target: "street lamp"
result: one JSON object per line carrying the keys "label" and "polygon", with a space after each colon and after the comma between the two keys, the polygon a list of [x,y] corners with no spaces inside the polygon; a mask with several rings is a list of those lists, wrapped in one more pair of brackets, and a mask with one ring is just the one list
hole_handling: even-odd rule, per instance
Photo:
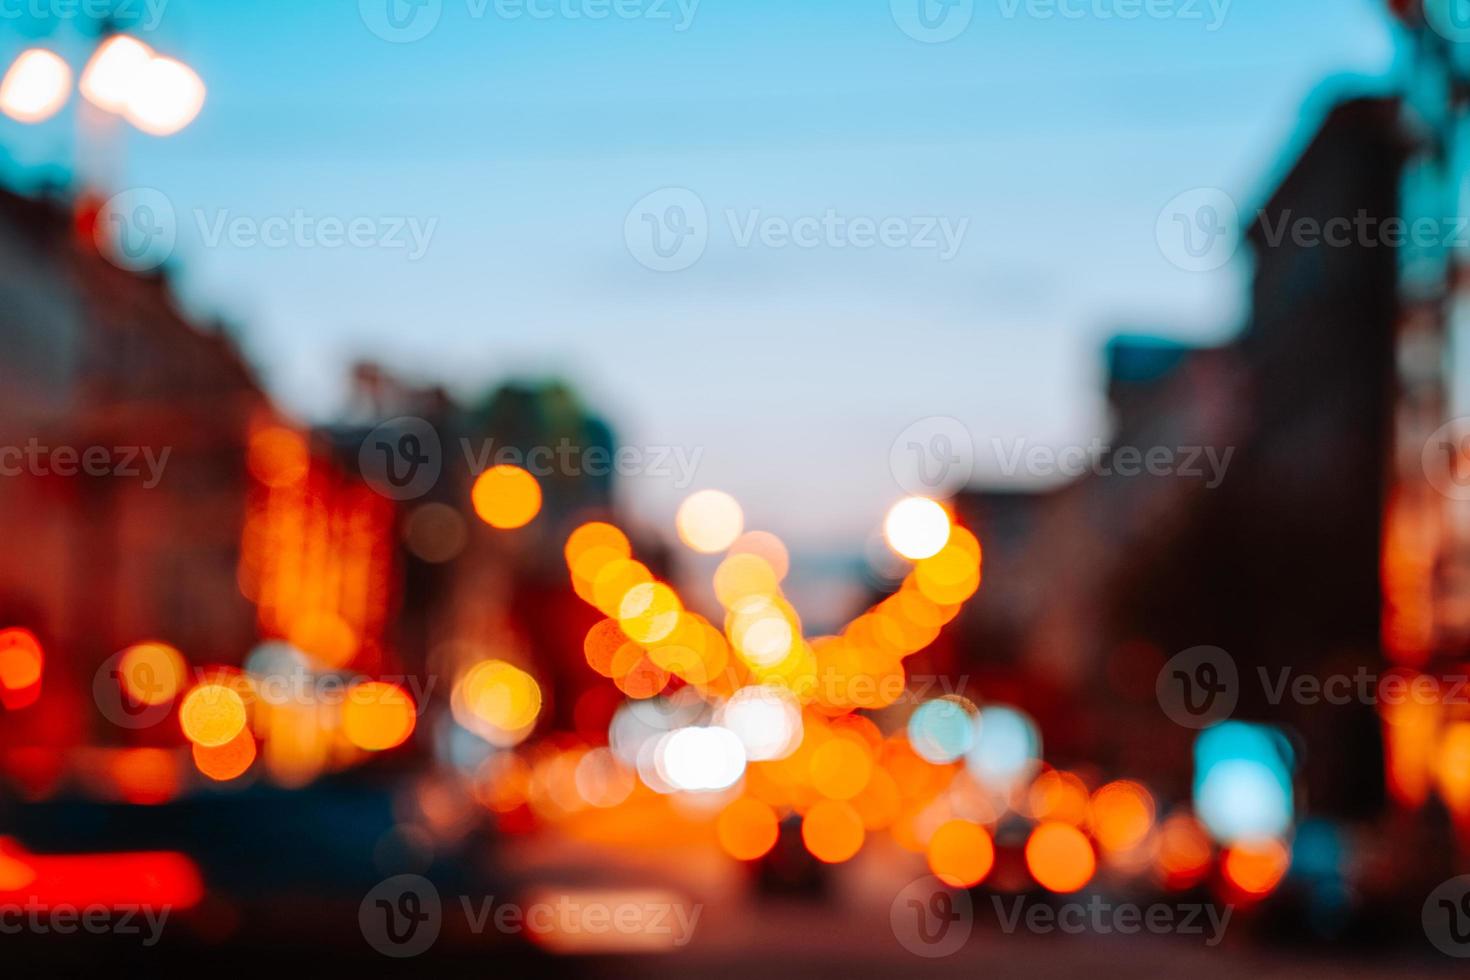
{"label": "street lamp", "polygon": [[[127,35],[115,35],[102,43],[84,67],[79,87],[84,98],[106,112],[124,117],[139,130],[154,136],[174,135],[192,122],[201,110],[207,93],[200,76],[181,61],[156,54],[147,44]],[[22,123],[37,123],[54,116],[69,99],[73,72],[55,52],[35,47],[22,53],[0,83],[0,111]]]}

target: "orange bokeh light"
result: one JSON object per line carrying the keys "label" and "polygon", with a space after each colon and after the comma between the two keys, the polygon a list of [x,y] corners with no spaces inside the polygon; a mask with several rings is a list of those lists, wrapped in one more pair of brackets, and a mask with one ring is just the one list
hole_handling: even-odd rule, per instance
{"label": "orange bokeh light", "polygon": [[620,648],[630,642],[615,619],[607,618],[593,625],[588,631],[583,642],[584,656],[589,666],[601,676],[612,678],[612,665]]}
{"label": "orange bokeh light", "polygon": [[166,644],[155,642],[135,644],[125,650],[118,662],[118,679],[127,694],[138,703],[152,706],[164,704],[173,700],[187,683],[187,667],[183,657],[178,650]]}
{"label": "orange bokeh light", "polygon": [[484,522],[497,529],[507,530],[520,528],[531,522],[541,510],[542,492],[537,480],[526,470],[510,465],[499,465],[484,471],[475,481],[471,492],[473,509]]}
{"label": "orange bokeh light", "polygon": [[1156,861],[1158,876],[1167,887],[1178,889],[1188,888],[1203,878],[1208,871],[1213,854],[1213,848],[1207,833],[1195,818],[1187,813],[1176,813],[1161,823],[1157,836]]}
{"label": "orange bokeh light", "polygon": [[982,881],[993,867],[995,855],[994,846],[989,834],[983,826],[966,820],[950,820],[939,827],[930,839],[927,848],[927,862],[931,871],[945,883],[957,887],[969,887]]}
{"label": "orange bokeh light", "polygon": [[1025,860],[1033,879],[1047,890],[1059,893],[1076,892],[1091,880],[1096,867],[1096,858],[1090,841],[1080,830],[1070,824],[1050,820],[1040,824],[1034,829],[1025,846]]}
{"label": "orange bokeh light", "polygon": [[396,684],[378,681],[369,681],[354,685],[342,709],[342,732],[354,746],[369,751],[382,751],[396,747],[406,741],[414,731],[417,719],[415,705],[407,693]]}
{"label": "orange bokeh light", "polygon": [[0,631],[0,687],[10,692],[20,692],[36,686],[41,681],[44,667],[44,656],[38,639],[31,631],[22,628],[12,627]]}
{"label": "orange bokeh light", "polygon": [[813,804],[807,811],[802,823],[802,839],[808,851],[819,860],[828,863],[840,863],[849,860],[860,850],[865,838],[864,825],[857,811],[846,801],[824,799]]}
{"label": "orange bokeh light", "polygon": [[1093,796],[1091,806],[1093,834],[1105,850],[1117,852],[1126,851],[1143,842],[1152,828],[1155,810],[1152,797],[1145,788],[1136,782],[1121,780],[1102,786]]}
{"label": "orange bokeh light", "polygon": [[564,554],[569,568],[573,567],[580,556],[594,548],[606,548],[625,558],[632,556],[631,545],[626,535],[616,526],[603,522],[588,522],[579,526],[569,535],[564,548]]}
{"label": "orange bokeh light", "polygon": [[1039,775],[1033,783],[1027,796],[1032,816],[1038,820],[1055,820],[1081,826],[1089,820],[1090,797],[1086,786],[1080,778],[1072,773],[1060,770],[1049,770]]}
{"label": "orange bokeh light", "polygon": [[179,709],[180,725],[185,736],[193,743],[207,747],[222,746],[234,739],[247,725],[247,712],[243,699],[232,687],[224,683],[211,682],[198,685],[186,695]]}
{"label": "orange bokeh light", "polygon": [[243,729],[235,738],[221,746],[206,746],[195,743],[192,747],[193,760],[199,772],[212,780],[222,782],[232,780],[244,774],[257,758],[256,740],[248,729]]}
{"label": "orange bokeh light", "polygon": [[310,466],[310,454],[306,441],[301,434],[282,426],[268,426],[254,433],[250,438],[247,450],[247,465],[251,473],[265,486],[275,488],[293,485],[304,479]]}
{"label": "orange bokeh light", "polygon": [[778,819],[772,807],[758,800],[743,797],[734,801],[722,811],[717,821],[717,833],[721,846],[730,856],[743,861],[755,860],[765,855],[775,846],[779,835]]}
{"label": "orange bokeh light", "polygon": [[872,770],[872,755],[858,735],[839,735],[824,742],[812,753],[810,763],[810,777],[813,788],[827,798],[839,800],[849,800],[860,794],[869,781]]}
{"label": "orange bokeh light", "polygon": [[1290,852],[1286,845],[1275,839],[1247,844],[1239,844],[1231,848],[1225,853],[1222,865],[1223,873],[1229,882],[1246,895],[1257,897],[1269,894],[1283,878],[1290,864]]}

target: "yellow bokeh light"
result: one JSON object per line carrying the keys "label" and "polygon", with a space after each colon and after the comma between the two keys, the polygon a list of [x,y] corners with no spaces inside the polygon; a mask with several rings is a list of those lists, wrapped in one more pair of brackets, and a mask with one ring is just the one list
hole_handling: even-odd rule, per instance
{"label": "yellow bokeh light", "polygon": [[801,635],[799,622],[793,609],[783,600],[764,595],[748,597],[740,601],[727,619],[727,632],[734,647],[751,666],[758,668],[773,668],[786,662],[791,656]]}
{"label": "yellow bokeh light", "polygon": [[682,605],[676,593],[668,586],[662,583],[645,582],[635,585],[626,592],[620,602],[618,621],[622,630],[629,638],[643,644],[650,644],[663,640],[673,633],[679,622]]}
{"label": "yellow bokeh light", "polygon": [[531,725],[539,714],[542,702],[541,688],[530,674],[504,661],[492,660],[475,665],[462,679],[456,692],[459,702],[472,718],[503,732],[514,732]]}
{"label": "yellow bokeh light", "polygon": [[476,514],[487,524],[500,530],[509,530],[523,527],[536,517],[542,506],[542,491],[536,479],[526,470],[510,465],[499,465],[486,470],[477,477],[472,488],[472,504]]}
{"label": "yellow bokeh light", "polygon": [[718,490],[705,490],[694,493],[684,500],[676,513],[676,527],[679,538],[686,546],[699,553],[712,554],[724,551],[732,545],[741,534],[744,524],[743,512],[736,500],[728,494]]}
{"label": "yellow bokeh light", "polygon": [[760,556],[750,553],[728,556],[721,562],[714,575],[714,586],[717,598],[727,608],[732,608],[748,597],[774,594],[778,587],[778,578],[771,566]]}
{"label": "yellow bokeh light", "polygon": [[627,559],[614,559],[601,566],[592,582],[592,596],[595,606],[607,616],[616,618],[620,616],[624,599],[636,586],[653,583],[653,576],[642,563]]}
{"label": "yellow bokeh light", "polygon": [[173,700],[185,685],[187,668],[184,658],[175,648],[163,643],[150,642],[137,644],[125,650],[118,662],[118,679],[125,691],[135,702],[151,706],[163,704]]}
{"label": "yellow bokeh light", "polygon": [[222,746],[234,739],[247,725],[247,712],[243,699],[232,687],[224,683],[211,682],[198,685],[186,695],[179,709],[180,724],[184,734],[191,742],[208,748]]}
{"label": "yellow bokeh light", "polygon": [[938,502],[922,497],[909,497],[895,503],[888,513],[884,525],[884,536],[890,548],[903,557],[912,560],[924,559],[938,554],[949,540],[952,522],[948,513]]}

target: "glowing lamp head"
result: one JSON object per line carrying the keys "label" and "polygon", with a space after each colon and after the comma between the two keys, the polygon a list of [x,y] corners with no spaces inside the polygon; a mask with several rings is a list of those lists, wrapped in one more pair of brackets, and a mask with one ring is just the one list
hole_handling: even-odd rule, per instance
{"label": "glowing lamp head", "polygon": [[79,86],[83,97],[93,104],[106,111],[119,114],[125,111],[132,91],[154,57],[153,49],[137,39],[126,35],[116,35],[100,45],[83,70]]}
{"label": "glowing lamp head", "polygon": [[206,90],[201,78],[188,66],[174,59],[156,56],[140,69],[132,85],[128,86],[124,114],[128,121],[143,132],[156,136],[172,136],[187,126],[197,117],[205,102]]}
{"label": "glowing lamp head", "polygon": [[916,561],[931,557],[939,553],[950,539],[951,523],[948,512],[938,503],[925,497],[908,497],[896,503],[889,511],[884,524],[884,536],[890,548],[902,557]]}
{"label": "glowing lamp head", "polygon": [[31,124],[41,122],[55,115],[69,100],[72,72],[66,62],[53,52],[39,47],[23,51],[0,81],[0,111],[18,122]]}

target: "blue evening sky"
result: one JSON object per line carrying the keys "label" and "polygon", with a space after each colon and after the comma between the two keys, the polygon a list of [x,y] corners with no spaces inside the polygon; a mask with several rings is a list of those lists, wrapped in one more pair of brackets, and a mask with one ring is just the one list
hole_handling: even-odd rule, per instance
{"label": "blue evening sky", "polygon": [[[1117,328],[1154,329],[1193,341],[1223,340],[1242,319],[1243,261],[1206,274],[1175,269],[1155,244],[1155,221],[1166,201],[1188,188],[1221,186],[1248,207],[1259,200],[1312,90],[1335,73],[1383,76],[1394,64],[1394,35],[1378,0],[1234,0],[1214,31],[1208,0],[1156,0],[1165,9],[1200,9],[1204,20],[1035,17],[1009,0],[976,0],[971,25],[949,43],[923,44],[898,29],[888,0],[701,0],[686,31],[672,19],[503,18],[476,0],[443,0],[440,23],[421,41],[390,44],[367,29],[356,0],[169,0],[149,43],[196,66],[210,92],[197,123],[174,139],[121,135],[98,173],[113,189],[148,185],[166,193],[178,212],[177,270],[189,305],[239,323],[247,352],[282,403],[305,419],[327,420],[340,408],[346,361],[369,355],[416,379],[440,378],[466,392],[510,375],[565,374],[630,444],[702,449],[696,485],[727,488],[745,502],[751,523],[815,545],[843,546],[873,529],[899,489],[888,471],[888,448],[901,429],[926,415],[957,416],[973,433],[980,473],[996,475],[991,439],[1082,443],[1107,432],[1099,388],[1099,344]],[[969,219],[959,254],[945,262],[933,250],[739,247],[725,218],[820,216],[830,208],[843,217]],[[426,255],[411,262],[402,250],[208,246],[195,213],[264,219],[273,215],[437,219]],[[710,246],[693,268],[660,274],[640,266],[624,244],[624,220],[636,200],[668,186],[693,189],[709,208]],[[0,142],[24,169],[74,157],[71,111],[36,128],[0,121]],[[666,478],[627,480],[626,499],[640,515],[665,525],[682,493]],[[78,64],[82,49],[64,33],[43,39]],[[1113,9],[1120,0],[1070,0],[1069,10]],[[7,62],[23,39],[7,27],[0,53]],[[599,0],[539,0],[580,10]]]}

